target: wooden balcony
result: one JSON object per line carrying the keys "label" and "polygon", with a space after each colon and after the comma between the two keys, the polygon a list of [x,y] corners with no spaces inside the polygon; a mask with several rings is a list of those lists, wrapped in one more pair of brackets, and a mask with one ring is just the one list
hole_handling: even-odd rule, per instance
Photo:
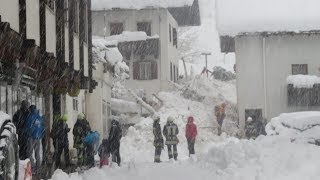
{"label": "wooden balcony", "polygon": [[312,88],[296,88],[292,85],[294,84],[288,84],[287,87],[288,106],[320,106],[320,84],[314,84]]}

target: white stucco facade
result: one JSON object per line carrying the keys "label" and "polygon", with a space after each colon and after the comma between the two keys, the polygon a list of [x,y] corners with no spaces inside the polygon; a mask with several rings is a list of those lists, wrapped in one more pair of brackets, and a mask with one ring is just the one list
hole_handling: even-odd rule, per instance
{"label": "white stucco facade", "polygon": [[100,134],[102,139],[103,138],[107,137],[110,128],[111,122],[110,123],[111,107],[110,109],[111,103],[111,94],[112,74],[109,72],[104,72],[104,66],[102,62],[99,62],[96,66],[96,70],[93,71],[93,79],[98,82],[98,86],[93,90],[93,93],[87,94],[86,105],[86,107],[87,117],[90,123],[92,129],[98,131]]}
{"label": "white stucco facade", "polygon": [[26,26],[27,39],[34,39],[37,46],[40,46],[40,23],[39,8],[40,10],[39,0],[28,0],[28,3],[26,3],[26,18],[27,28]]}
{"label": "white stucco facade", "polygon": [[50,8],[46,6],[46,11],[45,9],[46,17],[46,51],[54,54],[55,57],[56,55],[56,23],[55,12],[50,9]]}
{"label": "white stucco facade", "polygon": [[74,48],[73,46],[74,50],[74,69],[76,70],[80,70],[80,51],[79,38],[78,34],[74,34],[73,44]]}
{"label": "white stucco facade", "polygon": [[292,64],[307,64],[308,68],[308,74],[320,76],[320,34],[287,34],[283,33],[281,34],[277,34],[263,35],[259,34],[251,35],[243,35],[235,37],[237,72],[237,87],[238,107],[241,129],[244,129],[245,124],[246,110],[255,109],[261,109],[263,118],[269,121],[270,119],[279,115],[282,113],[299,111],[314,110],[320,111],[320,107],[316,106],[289,106],[287,102],[287,77],[292,74]]}
{"label": "white stucco facade", "polygon": [[64,37],[65,45],[65,62],[69,62],[68,63],[70,62],[69,57],[69,48],[70,50],[69,45],[69,28],[67,24],[65,24],[65,39]]}
{"label": "white stucco facade", "polygon": [[6,22],[10,23],[10,27],[17,32],[19,32],[19,0],[1,0],[0,3],[0,8],[1,20],[2,22]]}
{"label": "white stucco facade", "polygon": [[[133,62],[140,61],[139,57],[135,57],[128,61],[129,66],[130,70],[130,79],[126,81],[126,87],[135,90],[141,90],[143,89],[146,93],[148,99],[152,98],[152,94],[157,93],[160,91],[165,91],[170,90],[171,86],[170,82],[170,62],[178,69],[178,51],[177,46],[173,45],[173,28],[178,28],[178,25],[176,21],[172,16],[167,9],[158,9],[127,10],[122,9],[118,10],[106,11],[93,11],[92,13],[93,35],[100,36],[110,36],[110,23],[123,23],[123,31],[137,31],[137,23],[142,22],[147,22],[151,24],[151,36],[158,35],[160,43],[159,48],[159,56],[155,58],[146,56],[145,59],[152,59],[157,61],[157,65],[158,73],[157,79],[149,80],[134,80],[133,75]],[[171,39],[170,36],[170,32],[171,30]],[[169,31],[169,27],[172,29]]]}

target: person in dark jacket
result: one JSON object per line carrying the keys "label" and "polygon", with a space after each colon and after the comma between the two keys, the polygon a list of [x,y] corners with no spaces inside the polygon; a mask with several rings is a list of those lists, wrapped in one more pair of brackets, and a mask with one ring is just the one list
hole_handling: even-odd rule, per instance
{"label": "person in dark jacket", "polygon": [[[29,158],[31,162],[32,170],[33,174],[37,174],[36,175],[40,173],[41,163],[40,153],[41,141],[42,137],[43,139],[45,127],[44,126],[44,121],[43,119],[40,115],[38,110],[37,110],[35,105],[31,105],[30,108],[30,113],[27,119],[26,120],[26,124],[28,140],[28,158]],[[34,156],[36,159],[36,163],[34,162],[33,153],[34,151]]]}
{"label": "person in dark jacket", "polygon": [[159,121],[160,123],[160,118],[158,117],[154,119],[153,128],[154,139],[155,153],[154,161],[155,163],[159,163],[161,162],[160,158],[162,149],[164,148],[164,142],[162,134],[161,127]]}
{"label": "person in dark jacket", "polygon": [[109,161],[108,159],[110,156],[110,147],[108,139],[104,139],[103,138],[102,143],[99,147],[98,152],[98,154],[100,158],[100,167],[106,166],[109,165]]}
{"label": "person in dark jacket", "polygon": [[85,154],[85,146],[83,140],[85,137],[91,130],[89,123],[86,119],[84,114],[82,113],[80,113],[77,118],[77,120],[75,124],[73,129],[74,141],[74,148],[78,149],[77,150],[78,165],[81,166],[84,164]]}
{"label": "person in dark jacket", "polygon": [[68,119],[68,115],[64,115],[56,122],[55,127],[52,128],[52,137],[55,139],[56,143],[56,147],[57,151],[55,154],[55,166],[58,167],[56,168],[61,167],[61,157],[62,151],[64,151],[65,161],[65,162],[67,166],[70,165],[69,150],[69,146],[68,133],[70,132],[70,128],[68,128],[68,124],[66,123]]}
{"label": "person in dark jacket", "polygon": [[26,129],[25,122],[30,112],[29,109],[29,102],[25,100],[24,99],[21,103],[20,109],[14,114],[13,118],[13,122],[16,127],[18,136],[19,154],[19,158],[20,160],[24,160],[28,158],[28,151],[27,153],[28,147],[28,138],[26,134]]}
{"label": "person in dark jacket", "polygon": [[[177,160],[178,154],[177,149],[177,145],[179,142],[177,136],[179,132],[178,126],[174,123],[174,118],[170,116],[170,117],[167,118],[167,122],[165,126],[164,125],[163,133],[166,139],[166,140],[165,144],[167,145],[169,158],[170,159],[175,158],[173,159]],[[173,151],[172,153],[172,149],[173,147]]]}
{"label": "person in dark jacket", "polygon": [[111,127],[109,135],[110,150],[112,155],[112,161],[117,163],[120,167],[121,160],[120,153],[120,141],[122,137],[122,130],[118,121],[114,120],[112,120],[111,125]]}
{"label": "person in dark jacket", "polygon": [[189,118],[188,116],[188,122],[186,126],[186,133],[185,135],[188,143],[189,155],[189,156],[195,154],[195,150],[194,147],[197,134],[197,127],[194,123],[194,119],[191,115]]}

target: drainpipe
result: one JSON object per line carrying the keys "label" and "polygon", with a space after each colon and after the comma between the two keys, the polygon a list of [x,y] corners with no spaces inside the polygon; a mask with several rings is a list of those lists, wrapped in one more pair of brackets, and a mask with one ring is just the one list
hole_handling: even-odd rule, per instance
{"label": "drainpipe", "polygon": [[264,85],[263,83],[264,87],[264,103],[265,109],[264,107],[265,113],[265,119],[267,116],[268,109],[267,104],[267,89],[266,89],[267,87],[266,82],[267,84],[266,79],[267,81],[266,76],[266,39],[267,38],[263,37],[263,45],[262,43],[263,47],[263,76],[264,80],[263,78]]}
{"label": "drainpipe", "polygon": [[158,10],[159,12],[159,47],[158,45],[159,50],[158,48],[159,54],[159,71],[158,75],[159,73],[158,77],[160,81],[160,91],[162,91],[162,81],[161,83],[162,79],[162,56],[161,52],[162,54],[161,47],[162,44],[161,39],[161,14],[160,9]]}

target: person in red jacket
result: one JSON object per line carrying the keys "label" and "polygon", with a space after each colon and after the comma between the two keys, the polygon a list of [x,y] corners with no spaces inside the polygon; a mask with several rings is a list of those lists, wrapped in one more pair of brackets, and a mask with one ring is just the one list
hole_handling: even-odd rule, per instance
{"label": "person in red jacket", "polygon": [[195,154],[195,148],[194,150],[195,141],[197,134],[197,127],[194,123],[194,119],[191,115],[189,118],[188,116],[188,122],[186,126],[186,133],[185,135],[187,139],[189,152],[189,156]]}

